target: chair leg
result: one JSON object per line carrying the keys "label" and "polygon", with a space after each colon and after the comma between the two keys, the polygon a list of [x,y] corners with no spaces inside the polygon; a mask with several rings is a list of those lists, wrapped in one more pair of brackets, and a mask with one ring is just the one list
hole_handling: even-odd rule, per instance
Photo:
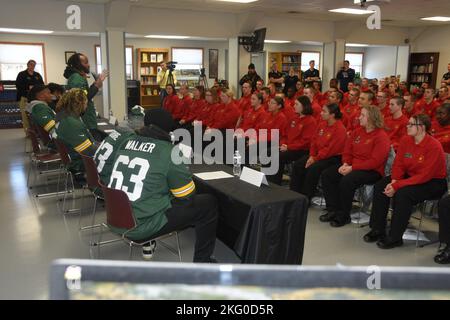
{"label": "chair leg", "polygon": [[81,204],[79,216],[78,227],[79,225],[79,230],[82,230],[81,223],[82,216],[84,207],[84,198],[85,192],[85,188],[83,185],[82,191]]}
{"label": "chair leg", "polygon": [[132,258],[133,249],[133,245],[130,241],[129,246],[129,259],[127,260],[131,260]]}
{"label": "chair leg", "polygon": [[178,254],[180,262],[182,262],[182,258],[181,249],[180,245],[178,232],[175,232],[177,246]]}
{"label": "chair leg", "polygon": [[421,230],[422,223],[424,216],[423,217],[423,212],[424,211],[420,210],[421,215],[419,223],[419,227],[417,232],[416,243],[416,248],[419,247],[419,238]]}

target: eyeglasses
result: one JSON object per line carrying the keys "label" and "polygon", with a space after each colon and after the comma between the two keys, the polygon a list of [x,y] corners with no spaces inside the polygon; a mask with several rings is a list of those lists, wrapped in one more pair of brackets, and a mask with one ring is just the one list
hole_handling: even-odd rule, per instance
{"label": "eyeglasses", "polygon": [[409,127],[416,126],[423,126],[423,124],[417,123],[409,123],[405,126]]}

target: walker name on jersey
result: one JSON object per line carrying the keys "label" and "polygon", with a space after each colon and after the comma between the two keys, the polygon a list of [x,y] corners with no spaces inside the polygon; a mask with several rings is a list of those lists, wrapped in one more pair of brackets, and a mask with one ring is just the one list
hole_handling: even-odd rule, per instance
{"label": "walker name on jersey", "polygon": [[144,152],[152,153],[157,144],[154,143],[144,142],[133,140],[129,140],[131,141],[128,141],[125,147],[126,150],[128,150]]}

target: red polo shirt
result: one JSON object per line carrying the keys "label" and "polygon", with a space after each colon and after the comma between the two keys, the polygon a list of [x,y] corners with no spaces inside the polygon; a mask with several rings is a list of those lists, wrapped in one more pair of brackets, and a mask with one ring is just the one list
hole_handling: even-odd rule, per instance
{"label": "red polo shirt", "polygon": [[239,129],[241,129],[245,131],[252,128],[254,129],[257,127],[258,123],[262,122],[266,114],[266,112],[262,106],[261,106],[256,111],[252,108],[246,111],[242,117],[242,120],[240,124]]}
{"label": "red polo shirt", "polygon": [[414,138],[410,136],[405,136],[400,142],[397,154],[394,161],[392,171],[392,179],[397,181],[392,185],[395,190],[411,185],[417,185],[425,183],[433,179],[441,179],[446,178],[446,164],[445,155],[441,144],[434,138],[427,134],[423,140],[418,144],[416,144]]}
{"label": "red polo shirt", "polygon": [[206,101],[203,99],[193,99],[188,111],[182,119],[183,120],[186,122],[191,122],[197,118],[203,107],[205,107]]}
{"label": "red polo shirt", "polygon": [[450,153],[450,125],[445,126],[441,126],[437,121],[433,121],[432,126],[432,133],[433,137],[441,143],[443,147],[445,153]]}
{"label": "red polo shirt", "polygon": [[397,151],[398,145],[400,141],[407,133],[407,129],[406,125],[408,124],[409,118],[406,116],[402,114],[402,116],[397,119],[394,119],[391,114],[391,116],[384,119],[385,126],[385,130],[388,135],[392,145],[395,151]]}
{"label": "red polo shirt", "polygon": [[317,123],[314,117],[310,115],[300,117],[297,113],[290,120],[289,118],[286,134],[281,140],[281,144],[287,145],[288,150],[309,150],[311,142],[315,135],[317,128]]}
{"label": "red polo shirt", "polygon": [[240,114],[239,109],[233,101],[228,104],[219,104],[215,113],[214,114],[212,121],[210,125],[211,128],[220,129],[234,129]]}
{"label": "red polo shirt", "polygon": [[382,175],[384,175],[385,164],[388,158],[390,147],[390,141],[386,133],[383,129],[376,129],[368,133],[362,126],[352,132],[350,136],[347,140],[343,155],[343,163],[346,163],[352,166],[353,170],[373,170],[378,172]]}
{"label": "red polo shirt", "polygon": [[237,105],[241,113],[242,114],[251,109],[252,109],[251,104],[251,95],[247,95],[249,96],[242,96],[238,101]]}
{"label": "red polo shirt", "polygon": [[181,101],[176,94],[172,94],[174,95],[168,95],[164,100],[164,109],[168,110],[172,115],[173,119],[179,119],[183,116],[182,107]]}
{"label": "red polo shirt", "polygon": [[284,136],[286,135],[286,131],[288,123],[287,119],[284,113],[279,111],[275,114],[271,113],[267,113],[261,122],[257,125],[256,130],[264,129],[268,129],[266,133],[260,132],[258,130],[258,139],[262,141],[271,141],[272,139],[271,133],[270,129],[279,129],[279,140],[281,141]]}
{"label": "red polo shirt", "polygon": [[418,112],[419,113],[424,113],[428,115],[431,119],[434,119],[436,111],[440,106],[439,102],[438,102],[435,100],[434,100],[430,103],[426,103],[426,101],[424,100],[420,100],[419,99],[420,103],[418,103],[416,109]]}
{"label": "red polo shirt", "polygon": [[325,121],[320,122],[318,126],[317,132],[312,141],[310,149],[310,156],[314,158],[315,161],[317,161],[329,158],[333,156],[340,155],[343,153],[345,144],[347,137],[346,129],[342,122],[338,120],[331,126]]}

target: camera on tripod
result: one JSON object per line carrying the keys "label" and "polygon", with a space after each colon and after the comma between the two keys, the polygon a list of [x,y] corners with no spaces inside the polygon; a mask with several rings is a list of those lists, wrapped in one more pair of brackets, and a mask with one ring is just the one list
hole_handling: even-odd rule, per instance
{"label": "camera on tripod", "polygon": [[174,61],[170,61],[166,63],[166,65],[168,69],[168,70],[172,71],[176,68],[176,64],[179,63]]}

